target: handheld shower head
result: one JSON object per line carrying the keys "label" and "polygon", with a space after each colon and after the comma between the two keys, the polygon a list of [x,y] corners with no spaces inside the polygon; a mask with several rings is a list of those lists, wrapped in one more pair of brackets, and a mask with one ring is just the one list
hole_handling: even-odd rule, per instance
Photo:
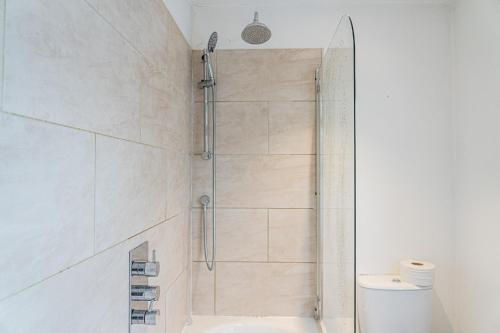
{"label": "handheld shower head", "polygon": [[213,53],[215,49],[217,42],[218,36],[217,32],[213,32],[210,36],[208,41],[207,48],[208,52]]}
{"label": "handheld shower head", "polygon": [[271,37],[271,32],[269,28],[264,24],[259,22],[258,17],[258,12],[254,12],[254,21],[246,26],[243,30],[241,34],[242,39],[247,43],[256,45],[266,43]]}

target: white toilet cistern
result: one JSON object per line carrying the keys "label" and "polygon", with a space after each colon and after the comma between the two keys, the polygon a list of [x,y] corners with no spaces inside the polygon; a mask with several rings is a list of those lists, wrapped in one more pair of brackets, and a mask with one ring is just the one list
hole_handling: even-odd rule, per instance
{"label": "white toilet cistern", "polygon": [[357,279],[359,324],[362,333],[398,333],[402,332],[423,333],[431,333],[431,328],[432,286],[433,286],[435,266],[429,262],[417,260],[401,260],[400,265],[400,275],[360,275]]}

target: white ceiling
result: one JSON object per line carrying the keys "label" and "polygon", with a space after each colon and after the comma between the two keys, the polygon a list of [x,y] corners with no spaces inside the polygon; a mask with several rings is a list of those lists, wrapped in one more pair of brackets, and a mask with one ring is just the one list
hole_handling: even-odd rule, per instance
{"label": "white ceiling", "polygon": [[313,5],[318,4],[349,5],[362,4],[366,5],[367,4],[446,4],[453,3],[455,0],[186,0],[191,2],[195,6],[274,6],[286,6],[305,5],[309,4]]}

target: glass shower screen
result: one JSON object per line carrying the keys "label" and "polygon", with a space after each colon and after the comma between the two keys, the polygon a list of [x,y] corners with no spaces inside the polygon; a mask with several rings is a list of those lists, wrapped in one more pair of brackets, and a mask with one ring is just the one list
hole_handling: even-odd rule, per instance
{"label": "glass shower screen", "polygon": [[355,50],[353,26],[350,17],[343,16],[329,45],[324,51],[322,65],[318,70],[317,115],[318,130],[317,149],[318,229],[318,298],[317,315],[327,333],[350,333],[355,332],[356,313],[355,308],[355,107]]}

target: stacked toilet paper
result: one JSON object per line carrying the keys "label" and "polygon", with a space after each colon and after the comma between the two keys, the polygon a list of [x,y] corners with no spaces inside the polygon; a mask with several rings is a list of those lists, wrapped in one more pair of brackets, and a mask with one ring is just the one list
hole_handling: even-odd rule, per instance
{"label": "stacked toilet paper", "polygon": [[400,276],[401,280],[422,287],[431,287],[433,284],[435,266],[431,263],[423,261],[415,260],[402,260],[400,263]]}

